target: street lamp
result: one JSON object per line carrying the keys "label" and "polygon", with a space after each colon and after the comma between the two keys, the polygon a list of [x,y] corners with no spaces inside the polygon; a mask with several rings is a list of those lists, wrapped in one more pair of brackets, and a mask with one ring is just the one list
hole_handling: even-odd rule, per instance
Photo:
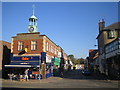
{"label": "street lamp", "polygon": [[99,45],[94,45],[96,47]]}

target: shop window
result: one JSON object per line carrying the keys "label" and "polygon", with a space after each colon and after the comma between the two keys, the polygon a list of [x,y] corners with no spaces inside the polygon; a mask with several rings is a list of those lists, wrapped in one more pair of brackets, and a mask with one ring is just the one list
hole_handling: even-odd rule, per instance
{"label": "shop window", "polygon": [[113,39],[115,36],[115,32],[113,30],[109,30],[111,31],[108,31],[108,39]]}
{"label": "shop window", "polygon": [[22,51],[24,46],[24,42],[22,41],[18,41],[18,51]]}
{"label": "shop window", "polygon": [[36,50],[37,48],[37,41],[31,41],[31,50]]}

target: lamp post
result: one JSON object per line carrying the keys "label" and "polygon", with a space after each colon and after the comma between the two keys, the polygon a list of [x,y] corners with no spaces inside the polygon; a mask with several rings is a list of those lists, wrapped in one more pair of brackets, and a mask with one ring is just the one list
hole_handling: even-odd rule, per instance
{"label": "lamp post", "polygon": [[95,48],[98,48],[98,45],[94,45]]}
{"label": "lamp post", "polygon": [[94,45],[95,47],[99,45]]}

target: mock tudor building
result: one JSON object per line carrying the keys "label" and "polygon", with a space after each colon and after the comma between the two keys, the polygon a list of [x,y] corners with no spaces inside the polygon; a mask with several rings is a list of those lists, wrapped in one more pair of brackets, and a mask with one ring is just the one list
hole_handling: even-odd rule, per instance
{"label": "mock tudor building", "polygon": [[105,74],[109,76],[109,77],[113,79],[117,79],[119,78],[119,74],[120,58],[120,22],[117,22],[110,25],[106,27],[105,26],[105,21],[103,20],[102,19],[99,23],[99,33],[97,37],[98,41],[98,57],[100,69],[100,72]]}
{"label": "mock tudor building", "polygon": [[61,47],[57,45],[49,38],[45,35],[41,35],[40,32],[38,32],[37,22],[38,20],[36,16],[34,14],[34,10],[33,8],[33,13],[31,17],[29,19],[28,33],[19,33],[15,36],[12,37],[11,50],[11,63],[8,65],[5,66],[13,69],[12,70],[11,72],[13,73],[15,72],[16,74],[23,73],[26,68],[30,68],[30,74],[31,78],[36,76],[38,78],[45,78],[49,77],[53,75],[53,68],[57,66],[58,68],[62,66],[63,68],[65,63],[65,60],[67,60],[67,55]]}

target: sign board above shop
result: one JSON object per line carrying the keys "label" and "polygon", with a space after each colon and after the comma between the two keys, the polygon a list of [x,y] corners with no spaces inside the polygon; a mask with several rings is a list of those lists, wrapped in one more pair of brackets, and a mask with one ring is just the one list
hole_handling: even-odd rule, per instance
{"label": "sign board above shop", "polygon": [[5,67],[39,67],[41,61],[41,57],[39,56],[15,56],[11,55],[11,61],[9,65],[5,65]]}
{"label": "sign board above shop", "polygon": [[40,60],[40,56],[13,56],[15,57],[11,57],[11,61],[39,61]]}
{"label": "sign board above shop", "polygon": [[60,64],[60,58],[55,57],[55,61],[54,64],[59,66]]}

